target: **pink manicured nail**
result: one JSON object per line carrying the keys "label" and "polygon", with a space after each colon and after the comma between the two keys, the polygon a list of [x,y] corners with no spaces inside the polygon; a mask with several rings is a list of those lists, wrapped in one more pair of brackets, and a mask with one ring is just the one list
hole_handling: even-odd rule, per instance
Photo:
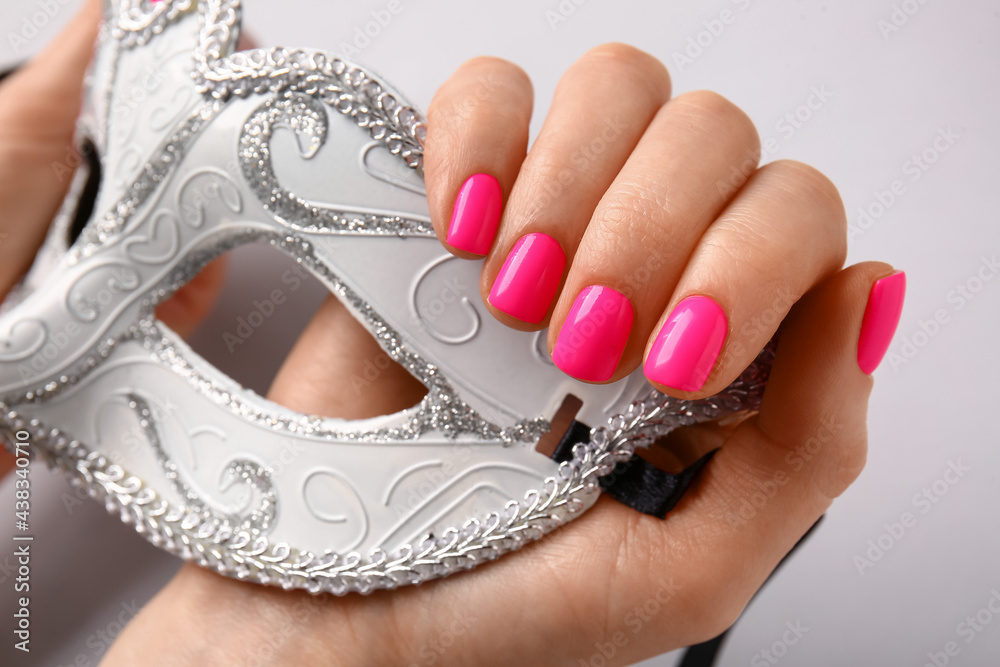
{"label": "pink manicured nail", "polygon": [[662,385],[684,391],[698,391],[703,387],[711,372],[724,343],[728,326],[726,314],[714,300],[705,296],[690,296],[678,303],[661,329],[653,343],[644,365],[644,372],[647,378]]}
{"label": "pink manicured nail", "polygon": [[456,200],[446,238],[449,244],[458,249],[484,256],[491,247],[500,219],[502,208],[502,192],[499,182],[492,175],[480,173],[469,177],[461,187]]}
{"label": "pink manicured nail", "polygon": [[585,288],[579,293],[564,323],[552,352],[552,359],[556,366],[568,374],[578,379],[590,382],[604,382],[612,377],[628,340],[633,321],[633,308],[630,300],[617,291],[608,287],[593,285]]}
{"label": "pink manicured nail", "polygon": [[556,293],[565,265],[565,254],[556,240],[545,233],[531,233],[520,238],[508,255],[494,283],[488,298],[490,304],[511,316],[528,323],[537,323],[543,320]]}
{"label": "pink manicured nail", "polygon": [[862,372],[870,375],[881,362],[888,349],[899,322],[905,297],[906,279],[904,271],[898,271],[875,282],[872,287],[864,314],[858,343],[857,356],[858,364]]}

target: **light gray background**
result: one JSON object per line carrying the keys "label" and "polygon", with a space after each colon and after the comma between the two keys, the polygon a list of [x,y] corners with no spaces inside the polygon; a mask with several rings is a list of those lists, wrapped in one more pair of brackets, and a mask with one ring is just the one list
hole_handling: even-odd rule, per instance
{"label": "light gray background", "polygon": [[[1000,3],[981,0],[856,0],[836,2],[739,0],[632,2],[604,0],[482,3],[401,1],[402,12],[355,57],[384,73],[424,109],[443,79],[463,60],[483,53],[509,58],[527,69],[536,86],[536,133],[560,73],[588,48],[611,39],[632,43],[660,57],[671,68],[676,92],[712,87],[742,106],[777,148],[767,158],[796,158],[818,166],[840,186],[854,228],[849,263],[879,258],[907,271],[909,286],[902,322],[886,363],[879,369],[870,412],[869,465],[855,485],[834,505],[821,529],[751,605],[727,642],[720,665],[745,665],[781,638],[786,622],[798,621],[810,630],[779,662],[783,665],[920,665],[951,640],[961,648],[952,665],[994,665],[1000,655],[1000,616],[970,638],[957,625],[983,608],[1000,585],[1000,454],[996,416],[1000,278],[980,282],[977,273],[1000,253],[1000,171],[996,157],[1000,132]],[[92,502],[77,503],[61,479],[35,466],[33,522],[37,529],[33,611],[36,631],[31,664],[68,664],[77,658],[96,663],[108,634],[169,577],[178,562],[150,547]],[[248,2],[246,25],[261,43],[341,49],[386,1],[319,3],[296,0]],[[0,64],[11,64],[42,47],[71,16],[77,0],[41,21],[39,0],[4,0],[0,15]],[[229,329],[283,270],[272,255],[253,249],[237,252],[226,293],[211,319],[219,331]],[[301,315],[268,322],[247,344],[262,355],[288,345],[279,328],[300,326],[319,293],[314,285],[302,291]],[[234,376],[260,388],[272,370],[242,367],[227,356],[219,335],[200,333],[196,348],[222,358]],[[917,520],[881,559],[860,574],[856,562],[905,513],[915,513]],[[913,496],[942,478],[951,461],[970,470],[923,514]],[[897,178],[906,190],[872,224],[859,224],[859,208],[872,207]],[[815,86],[831,96],[792,132],[783,118],[806,102]],[[8,35],[23,33],[26,20],[47,24],[16,53]],[[0,551],[0,584],[5,602],[13,594],[7,549]],[[927,150],[934,162],[914,180],[911,158]],[[726,9],[733,19],[716,37],[705,30]],[[701,53],[682,65],[677,56],[701,38]],[[940,131],[955,137],[944,153],[932,149]],[[0,507],[12,507],[12,484],[0,488]],[[945,323],[928,335],[920,327],[937,314]],[[955,297],[960,284],[978,290],[970,301]],[[672,665],[674,655],[650,660],[647,665]],[[562,6],[566,20],[550,22]]]}

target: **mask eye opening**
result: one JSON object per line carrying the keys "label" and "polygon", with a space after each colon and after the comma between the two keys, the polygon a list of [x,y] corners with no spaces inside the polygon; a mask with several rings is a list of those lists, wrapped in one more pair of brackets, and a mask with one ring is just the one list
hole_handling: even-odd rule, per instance
{"label": "mask eye opening", "polygon": [[69,238],[67,239],[68,245],[72,246],[92,216],[99,191],[102,175],[101,160],[96,146],[90,138],[84,138],[80,146],[81,164],[86,166],[87,171],[87,179],[79,197],[72,222],[68,229]]}

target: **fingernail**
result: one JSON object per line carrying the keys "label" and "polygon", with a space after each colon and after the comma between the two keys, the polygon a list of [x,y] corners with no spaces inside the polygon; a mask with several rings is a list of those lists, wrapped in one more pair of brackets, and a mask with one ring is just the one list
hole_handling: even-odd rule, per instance
{"label": "fingernail", "polygon": [[454,247],[474,254],[485,255],[491,247],[500,219],[502,208],[502,194],[500,185],[496,178],[488,174],[480,173],[469,177],[460,188],[454,207],[446,239]]}
{"label": "fingernail", "polygon": [[859,368],[866,374],[871,374],[879,365],[886,353],[900,320],[906,290],[906,277],[903,271],[896,272],[875,282],[871,289],[863,318],[858,344],[857,357]]}
{"label": "fingernail", "polygon": [[543,320],[556,293],[565,265],[565,254],[556,240],[545,233],[531,233],[520,238],[508,255],[498,274],[488,297],[489,303],[506,314],[528,323],[537,323]]}
{"label": "fingernail", "polygon": [[627,343],[633,321],[633,306],[627,297],[612,288],[596,285],[585,287],[578,295],[561,329],[552,353],[552,358],[555,365],[566,373],[580,380],[591,382],[604,382],[612,377]]}
{"label": "fingernail", "polygon": [[654,341],[644,365],[644,374],[651,380],[665,386],[688,392],[700,390],[708,379],[724,343],[728,326],[726,314],[714,300],[705,296],[691,296],[682,300],[673,310]]}

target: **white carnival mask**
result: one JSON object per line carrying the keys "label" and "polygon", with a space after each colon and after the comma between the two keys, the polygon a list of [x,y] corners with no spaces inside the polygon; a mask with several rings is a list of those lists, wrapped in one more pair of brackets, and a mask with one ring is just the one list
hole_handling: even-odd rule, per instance
{"label": "white carnival mask", "polygon": [[[324,51],[279,48],[234,52],[240,25],[240,0],[109,0],[88,83],[76,139],[85,160],[30,272],[5,303],[0,322],[0,430],[9,441],[29,436],[35,452],[85,487],[153,544],[229,576],[261,583],[339,594],[417,583],[463,570],[518,548],[585,512],[600,494],[599,479],[671,428],[758,407],[771,356],[770,347],[727,391],[709,399],[682,402],[655,391],[638,371],[611,385],[577,383],[551,364],[544,335],[507,329],[483,310],[476,290],[481,263],[455,259],[442,248],[431,227],[422,180],[424,123],[399,92],[362,66]],[[395,414],[355,421],[303,415],[249,392],[203,359],[154,316],[155,308],[220,253],[247,242],[268,243],[296,259],[338,296],[388,353],[429,389],[421,404]],[[535,451],[553,416],[570,393],[583,401],[555,459]],[[444,286],[463,286],[453,299],[440,299]]]}

